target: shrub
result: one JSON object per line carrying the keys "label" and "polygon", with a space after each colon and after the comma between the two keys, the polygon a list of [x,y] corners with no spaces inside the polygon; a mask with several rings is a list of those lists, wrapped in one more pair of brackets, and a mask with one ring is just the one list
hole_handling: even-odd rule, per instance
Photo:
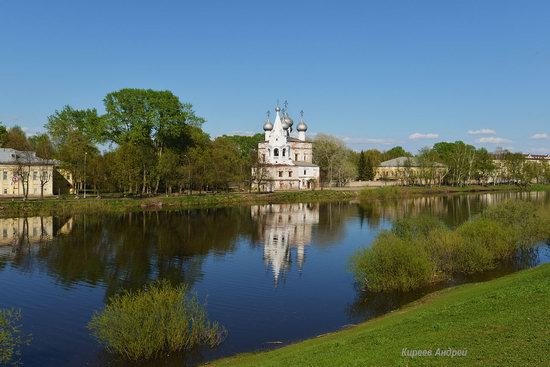
{"label": "shrub", "polygon": [[436,279],[442,279],[449,278],[454,273],[458,271],[460,267],[458,259],[460,251],[463,251],[464,245],[463,239],[456,231],[452,231],[447,228],[436,228],[430,232],[422,242],[427,253],[429,254],[432,261],[436,267]]}
{"label": "shrub", "polygon": [[0,309],[0,365],[4,366],[12,363],[17,364],[16,358],[20,356],[20,347],[30,343],[30,336],[22,336],[21,327],[19,324],[21,318],[21,314],[20,310],[12,309]]}
{"label": "shrub", "polygon": [[421,246],[414,243],[408,243],[394,234],[389,232],[383,232],[375,241],[371,247],[360,251],[354,256],[352,260],[354,271],[358,280],[364,282],[369,290],[376,292],[383,291],[405,291],[420,287],[430,282],[435,268],[428,255]]}
{"label": "shrub", "polygon": [[207,345],[213,347],[219,344],[225,336],[226,332],[221,326],[208,320],[204,307],[200,305],[196,297],[189,294],[187,287],[183,286],[172,286],[166,281],[151,283],[143,290],[134,292],[128,291],[110,298],[108,304],[102,312],[94,314],[88,326],[98,340],[106,346],[108,351],[119,353],[124,357],[132,360],[147,359],[167,353],[188,349],[200,345]]}
{"label": "shrub", "polygon": [[431,231],[438,229],[440,230],[447,229],[444,223],[436,217],[425,215],[420,215],[420,216],[395,220],[392,230],[392,232],[399,237],[403,239],[417,239],[420,237],[425,237],[429,235]]}

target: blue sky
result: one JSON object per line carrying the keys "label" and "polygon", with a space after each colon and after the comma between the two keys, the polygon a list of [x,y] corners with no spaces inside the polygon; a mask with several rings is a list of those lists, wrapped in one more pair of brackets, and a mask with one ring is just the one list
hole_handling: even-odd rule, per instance
{"label": "blue sky", "polygon": [[31,133],[42,129],[48,115],[68,104],[78,108],[95,107],[102,111],[102,99],[108,92],[127,87],[171,90],[184,101],[193,103],[198,114],[208,119],[203,128],[214,137],[224,133],[261,131],[266,109],[273,109],[277,100],[288,100],[290,114],[297,120],[302,108],[312,133],[329,133],[344,139],[352,149],[387,148],[399,144],[413,151],[441,140],[461,140],[493,150],[497,146],[536,153],[550,153],[550,2],[533,0],[377,1],[98,1],[38,1],[12,0],[0,2],[0,122],[23,125]]}

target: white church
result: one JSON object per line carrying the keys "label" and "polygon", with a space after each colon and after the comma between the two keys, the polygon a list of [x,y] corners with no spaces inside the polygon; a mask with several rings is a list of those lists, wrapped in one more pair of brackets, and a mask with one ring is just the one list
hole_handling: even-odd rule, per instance
{"label": "white church", "polygon": [[296,133],[294,133],[294,122],[288,113],[287,102],[282,111],[278,104],[275,110],[275,118],[273,123],[270,119],[270,110],[267,114],[267,119],[263,126],[265,137],[264,141],[258,144],[259,166],[254,168],[252,173],[256,180],[256,187],[262,191],[299,190],[315,189],[319,183],[320,175],[319,166],[312,163],[313,153],[313,145],[311,141],[306,140],[306,132],[308,127],[303,119],[303,110],[301,114],[301,119],[296,128]]}

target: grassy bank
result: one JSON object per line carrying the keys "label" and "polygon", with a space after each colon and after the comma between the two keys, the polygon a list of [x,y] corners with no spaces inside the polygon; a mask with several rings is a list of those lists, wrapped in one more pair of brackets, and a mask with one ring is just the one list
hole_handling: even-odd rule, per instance
{"label": "grassy bank", "polygon": [[118,198],[106,197],[99,199],[92,197],[85,199],[63,198],[33,199],[26,201],[19,199],[8,199],[0,200],[0,217],[26,216],[37,215],[58,215],[82,213],[113,212],[121,212],[162,209],[185,209],[222,206],[263,204],[278,203],[343,201],[360,199],[364,201],[372,200],[405,198],[415,196],[473,192],[498,191],[550,191],[550,185],[533,185],[526,188],[510,185],[501,186],[427,187],[385,187],[367,188],[360,191],[353,189],[324,190],[291,192],[279,192],[263,194],[253,193],[229,193],[196,195],[158,196],[150,198]]}
{"label": "grassy bank", "polygon": [[357,198],[357,192],[336,190],[323,190],[321,191],[280,192],[264,194],[246,193],[211,194],[197,195],[159,196],[148,198],[89,198],[85,199],[63,198],[52,198],[41,200],[34,200],[22,201],[21,199],[0,201],[0,217],[26,216],[33,215],[58,215],[82,213],[120,212],[165,209],[163,210],[202,208],[221,206],[306,202],[323,202],[353,200]]}
{"label": "grassy bank", "polygon": [[[550,329],[550,263],[542,266],[483,283],[465,285],[437,292],[395,312],[348,329],[269,352],[241,355],[210,363],[214,366],[520,366],[548,366],[550,351],[548,339]],[[445,351],[449,348],[467,351],[465,356],[435,356],[438,348]],[[402,356],[403,348],[407,348],[409,355],[415,350],[432,350],[432,356],[418,357]]]}

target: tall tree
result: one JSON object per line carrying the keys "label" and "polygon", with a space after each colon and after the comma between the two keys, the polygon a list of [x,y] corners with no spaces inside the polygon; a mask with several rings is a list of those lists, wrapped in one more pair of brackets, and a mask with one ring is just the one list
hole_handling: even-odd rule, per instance
{"label": "tall tree", "polygon": [[367,175],[367,159],[365,154],[362,150],[359,154],[358,165],[358,169],[357,167],[358,173],[358,178],[361,182],[362,181],[368,180]]}
{"label": "tall tree", "polygon": [[32,136],[28,139],[31,147],[32,151],[36,152],[36,155],[41,158],[49,160],[54,158],[56,153],[53,144],[50,139],[48,134],[39,134]]}
{"label": "tall tree", "polygon": [[370,155],[366,157],[365,168],[365,179],[369,181],[371,181],[375,179],[376,171],[372,156]]}
{"label": "tall tree", "polygon": [[[191,136],[192,136],[191,127],[200,127],[205,119],[196,116],[191,104],[180,102],[179,98],[168,91],[159,91],[140,89],[123,89],[116,92],[110,93],[104,99],[106,113],[104,129],[104,136],[111,141],[120,144],[130,143],[140,147],[149,147],[153,149],[156,159],[154,165],[158,164],[165,150],[170,149],[182,151],[192,145]],[[164,178],[162,174],[163,170],[143,165],[143,191],[145,193],[150,174],[155,173],[153,191],[157,193],[161,180]]]}
{"label": "tall tree", "polygon": [[0,147],[3,147],[6,141],[8,132],[4,124],[0,121]]}
{"label": "tall tree", "polygon": [[22,151],[28,151],[31,147],[27,138],[26,134],[21,127],[16,125],[8,129],[3,146],[5,148],[10,148]]}

